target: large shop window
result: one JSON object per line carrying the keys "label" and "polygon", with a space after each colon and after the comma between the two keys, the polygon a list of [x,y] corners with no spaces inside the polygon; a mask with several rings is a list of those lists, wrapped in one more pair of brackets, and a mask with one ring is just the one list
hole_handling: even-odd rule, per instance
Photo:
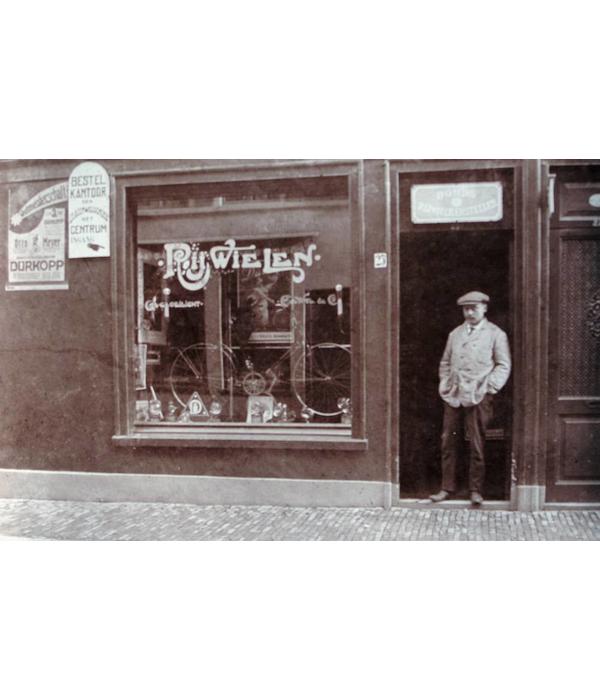
{"label": "large shop window", "polygon": [[267,437],[298,434],[350,437],[352,430],[352,244],[347,178],[334,177],[203,186],[181,193],[176,190],[147,192],[136,201],[136,272],[134,348],[132,410],[134,431],[196,436],[258,433]]}

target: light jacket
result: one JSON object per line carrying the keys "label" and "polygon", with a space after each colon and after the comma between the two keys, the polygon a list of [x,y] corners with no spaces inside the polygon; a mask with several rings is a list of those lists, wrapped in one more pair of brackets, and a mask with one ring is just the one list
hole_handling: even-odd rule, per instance
{"label": "light jacket", "polygon": [[509,377],[511,369],[511,360],[507,334],[485,317],[470,335],[467,322],[456,328],[449,335],[440,364],[439,371],[440,380],[439,393],[442,399],[453,407],[478,405],[486,394],[495,394],[504,386]]}

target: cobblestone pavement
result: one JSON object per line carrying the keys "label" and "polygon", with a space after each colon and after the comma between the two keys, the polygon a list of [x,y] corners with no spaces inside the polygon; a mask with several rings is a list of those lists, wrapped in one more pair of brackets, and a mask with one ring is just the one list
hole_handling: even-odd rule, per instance
{"label": "cobblestone pavement", "polygon": [[77,540],[381,540],[600,540],[600,510],[571,510],[524,513],[494,510],[423,508],[393,508],[387,511],[379,508],[324,508],[257,506],[201,506],[181,504],[143,503],[104,503],[0,499],[0,539]]}

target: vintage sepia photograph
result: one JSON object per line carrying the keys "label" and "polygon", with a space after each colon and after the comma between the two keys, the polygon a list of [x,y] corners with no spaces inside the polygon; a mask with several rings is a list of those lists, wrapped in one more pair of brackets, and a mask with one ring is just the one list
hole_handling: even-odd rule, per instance
{"label": "vintage sepia photograph", "polygon": [[[216,506],[270,507],[252,533],[235,528],[238,539],[456,539],[455,521],[464,523],[460,539],[597,539],[600,535],[600,160],[562,159],[156,160],[4,160],[0,161],[5,246],[3,396],[12,410],[4,414],[0,495],[20,504],[0,511],[0,531],[4,536],[87,539],[187,539],[221,537],[223,520],[241,511],[220,510],[214,531],[194,525],[194,515]],[[99,519],[106,502],[138,503],[135,527],[64,530],[71,508],[86,506]],[[167,500],[187,525],[153,529],[144,522],[144,503]],[[306,509],[316,509],[309,529],[303,523]],[[340,520],[329,523],[330,508],[340,508]],[[23,376],[39,390],[23,393]],[[43,503],[28,500],[43,491]]]}

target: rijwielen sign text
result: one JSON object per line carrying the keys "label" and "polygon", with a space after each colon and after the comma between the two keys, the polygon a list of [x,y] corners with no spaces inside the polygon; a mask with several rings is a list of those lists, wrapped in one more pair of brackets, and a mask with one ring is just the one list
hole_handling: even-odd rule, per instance
{"label": "rijwielen sign text", "polygon": [[211,274],[211,269],[218,270],[260,269],[263,274],[276,274],[284,272],[292,272],[294,282],[301,283],[305,278],[305,267],[311,267],[315,261],[320,260],[316,244],[312,243],[307,246],[305,251],[280,251],[268,247],[258,250],[256,245],[239,246],[234,239],[229,239],[222,245],[213,246],[208,250],[201,250],[198,243],[169,243],[164,245],[165,260],[158,263],[164,266],[164,279],[176,277],[184,289],[195,291],[203,288],[208,284]]}

